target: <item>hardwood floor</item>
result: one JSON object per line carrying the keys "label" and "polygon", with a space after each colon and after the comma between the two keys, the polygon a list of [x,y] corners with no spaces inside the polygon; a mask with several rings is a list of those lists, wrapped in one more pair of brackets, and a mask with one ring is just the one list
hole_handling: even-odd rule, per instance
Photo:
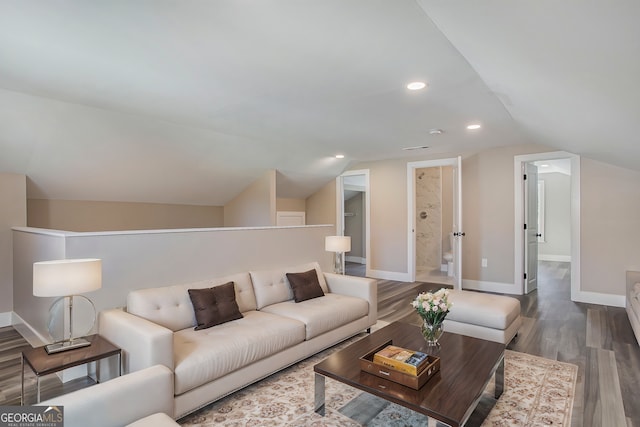
{"label": "hardwood floor", "polygon": [[[573,411],[572,426],[599,427],[640,427],[640,358],[640,349],[632,332],[625,309],[570,302],[569,263],[544,262],[540,265],[538,290],[528,295],[516,297],[522,304],[523,325],[518,336],[508,347],[513,350],[576,364],[579,368],[576,397]],[[421,283],[408,283],[380,280],[378,284],[379,319],[391,322],[396,320],[420,325],[420,319],[409,304],[420,291],[439,289],[442,285]],[[28,345],[12,327],[0,328],[0,405],[19,404],[20,382],[20,352]],[[44,398],[51,393],[68,392],[83,385],[78,383],[61,385],[56,376],[49,376],[43,390]],[[482,407],[482,402],[478,411],[485,414],[491,407]],[[472,417],[468,425],[476,425]]]}
{"label": "hardwood floor", "polygon": [[[538,275],[539,281],[538,290],[524,296],[515,296],[521,301],[523,325],[516,339],[509,345],[508,349],[575,364],[579,367],[576,395],[572,417],[572,427],[640,427],[640,348],[634,336],[625,310],[621,308],[575,303],[570,300],[569,263],[541,262]],[[441,285],[414,283],[402,283],[382,280],[378,282],[379,318],[388,321],[402,321],[419,325],[421,320],[409,304],[418,292],[438,289]]]}

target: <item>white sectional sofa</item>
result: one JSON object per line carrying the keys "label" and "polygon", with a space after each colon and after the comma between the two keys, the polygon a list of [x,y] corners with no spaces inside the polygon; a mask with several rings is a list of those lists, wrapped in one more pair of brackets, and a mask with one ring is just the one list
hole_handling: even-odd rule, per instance
{"label": "white sectional sofa", "polygon": [[[311,263],[288,268],[246,272],[201,282],[133,291],[128,295],[126,311],[116,309],[100,312],[99,333],[123,350],[123,373],[133,372],[158,364],[168,367],[174,374],[174,417],[178,419],[201,407],[371,327],[377,321],[377,289],[376,280],[321,272],[318,263]],[[242,318],[217,325],[206,329],[193,330],[197,323],[188,290],[212,288],[229,282],[234,282],[235,296]],[[285,273],[301,273],[315,268],[324,296],[296,303]]]}
{"label": "white sectional sofa", "polygon": [[173,374],[170,370],[163,366],[156,365],[130,374],[45,401],[38,403],[42,406],[64,406],[64,427],[114,427],[118,426],[137,427],[175,427],[179,425],[172,420],[173,410]]}

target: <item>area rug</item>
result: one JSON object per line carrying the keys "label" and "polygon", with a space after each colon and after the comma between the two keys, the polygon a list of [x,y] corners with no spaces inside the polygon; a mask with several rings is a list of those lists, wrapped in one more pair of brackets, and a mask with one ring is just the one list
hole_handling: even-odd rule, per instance
{"label": "area rug", "polygon": [[[327,378],[326,383],[326,413],[323,418],[313,411],[314,393],[314,379],[313,366],[333,352],[360,338],[356,337],[318,354],[214,403],[180,420],[182,426],[204,426],[255,427],[259,426],[318,427],[366,426],[377,427],[427,426],[429,421],[427,417]],[[467,423],[469,427],[528,426],[570,426],[577,374],[577,366],[526,354],[507,350],[505,354],[505,391],[497,402],[493,397],[493,380],[484,393],[478,408]],[[482,412],[482,406],[490,408],[488,414]]]}

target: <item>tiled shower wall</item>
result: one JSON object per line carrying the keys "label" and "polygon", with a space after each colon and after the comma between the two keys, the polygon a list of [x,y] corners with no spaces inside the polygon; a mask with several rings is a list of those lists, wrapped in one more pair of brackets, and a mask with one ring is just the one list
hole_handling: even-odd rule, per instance
{"label": "tiled shower wall", "polygon": [[421,168],[416,170],[416,265],[416,271],[428,271],[440,268],[442,257],[441,245],[442,235],[442,180],[440,167],[433,167],[429,168]]}

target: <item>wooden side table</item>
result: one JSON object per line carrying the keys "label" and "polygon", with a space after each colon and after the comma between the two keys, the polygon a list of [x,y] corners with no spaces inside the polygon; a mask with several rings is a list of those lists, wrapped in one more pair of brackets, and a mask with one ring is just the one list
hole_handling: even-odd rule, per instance
{"label": "wooden side table", "polygon": [[[114,356],[118,356],[118,376],[122,375],[122,356],[121,349],[99,335],[96,334],[84,337],[91,342],[90,346],[83,347],[52,354],[47,354],[44,346],[29,349],[22,352],[21,397],[21,405],[25,405],[25,363],[35,373],[37,390],[36,397],[37,403],[41,402],[40,395],[41,377],[68,369],[73,367],[90,363]],[[96,362],[96,382],[99,382],[100,374],[100,364]]]}

